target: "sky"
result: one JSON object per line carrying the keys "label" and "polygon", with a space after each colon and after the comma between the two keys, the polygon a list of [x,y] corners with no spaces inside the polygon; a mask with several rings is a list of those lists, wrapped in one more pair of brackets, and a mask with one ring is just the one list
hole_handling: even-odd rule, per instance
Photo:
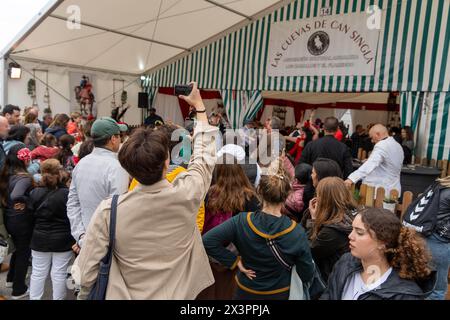
{"label": "sky", "polygon": [[38,14],[40,10],[50,1],[48,0],[0,0],[0,53],[5,48],[26,25],[30,22],[32,18]]}

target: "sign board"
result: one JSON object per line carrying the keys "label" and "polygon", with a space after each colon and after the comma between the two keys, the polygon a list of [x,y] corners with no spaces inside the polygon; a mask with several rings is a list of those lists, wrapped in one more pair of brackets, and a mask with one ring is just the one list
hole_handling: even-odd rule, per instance
{"label": "sign board", "polygon": [[272,23],[269,44],[268,76],[343,76],[347,75],[368,76],[374,75],[377,50],[380,30],[372,26],[369,21],[371,16],[364,12],[333,16],[325,16],[309,19]]}

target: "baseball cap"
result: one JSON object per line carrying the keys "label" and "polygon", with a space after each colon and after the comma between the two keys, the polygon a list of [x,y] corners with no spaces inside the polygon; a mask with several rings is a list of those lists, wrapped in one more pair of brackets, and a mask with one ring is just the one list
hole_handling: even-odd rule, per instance
{"label": "baseball cap", "polygon": [[96,120],[93,124],[91,130],[91,136],[94,138],[103,138],[110,137],[112,136],[128,130],[127,126],[123,124],[119,124],[113,119],[109,117],[103,117],[101,118]]}

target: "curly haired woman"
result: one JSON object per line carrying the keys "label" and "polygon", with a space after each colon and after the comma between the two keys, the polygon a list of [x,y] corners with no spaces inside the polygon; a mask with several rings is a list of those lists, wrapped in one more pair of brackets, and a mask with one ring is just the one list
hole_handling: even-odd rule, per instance
{"label": "curly haired woman", "polygon": [[350,241],[350,252],[342,256],[335,266],[330,276],[327,289],[320,299],[325,300],[423,300],[430,294],[435,282],[435,273],[429,268],[430,256],[426,248],[426,244],[414,230],[403,227],[399,219],[392,213],[384,209],[370,208],[359,213],[353,221],[353,230],[349,237]]}

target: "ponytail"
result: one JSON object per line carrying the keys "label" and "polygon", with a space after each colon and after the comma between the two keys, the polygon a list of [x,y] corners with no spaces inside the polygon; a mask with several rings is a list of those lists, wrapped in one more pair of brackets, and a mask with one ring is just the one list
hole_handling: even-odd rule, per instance
{"label": "ponytail", "polygon": [[427,248],[424,240],[413,229],[402,226],[399,235],[397,248],[386,249],[388,254],[391,254],[391,260],[390,262],[393,267],[398,270],[399,276],[402,278],[415,280],[418,279],[422,279],[428,277],[431,272],[431,269],[428,262],[431,260],[431,256]]}
{"label": "ponytail", "polygon": [[368,230],[372,230],[377,239],[385,244],[386,248],[385,251],[386,257],[389,263],[398,273],[401,278],[414,280],[418,280],[426,278],[430,275],[431,271],[430,265],[431,257],[424,240],[415,230],[403,226],[397,216],[388,210],[376,208],[368,208],[360,212],[362,221]]}

